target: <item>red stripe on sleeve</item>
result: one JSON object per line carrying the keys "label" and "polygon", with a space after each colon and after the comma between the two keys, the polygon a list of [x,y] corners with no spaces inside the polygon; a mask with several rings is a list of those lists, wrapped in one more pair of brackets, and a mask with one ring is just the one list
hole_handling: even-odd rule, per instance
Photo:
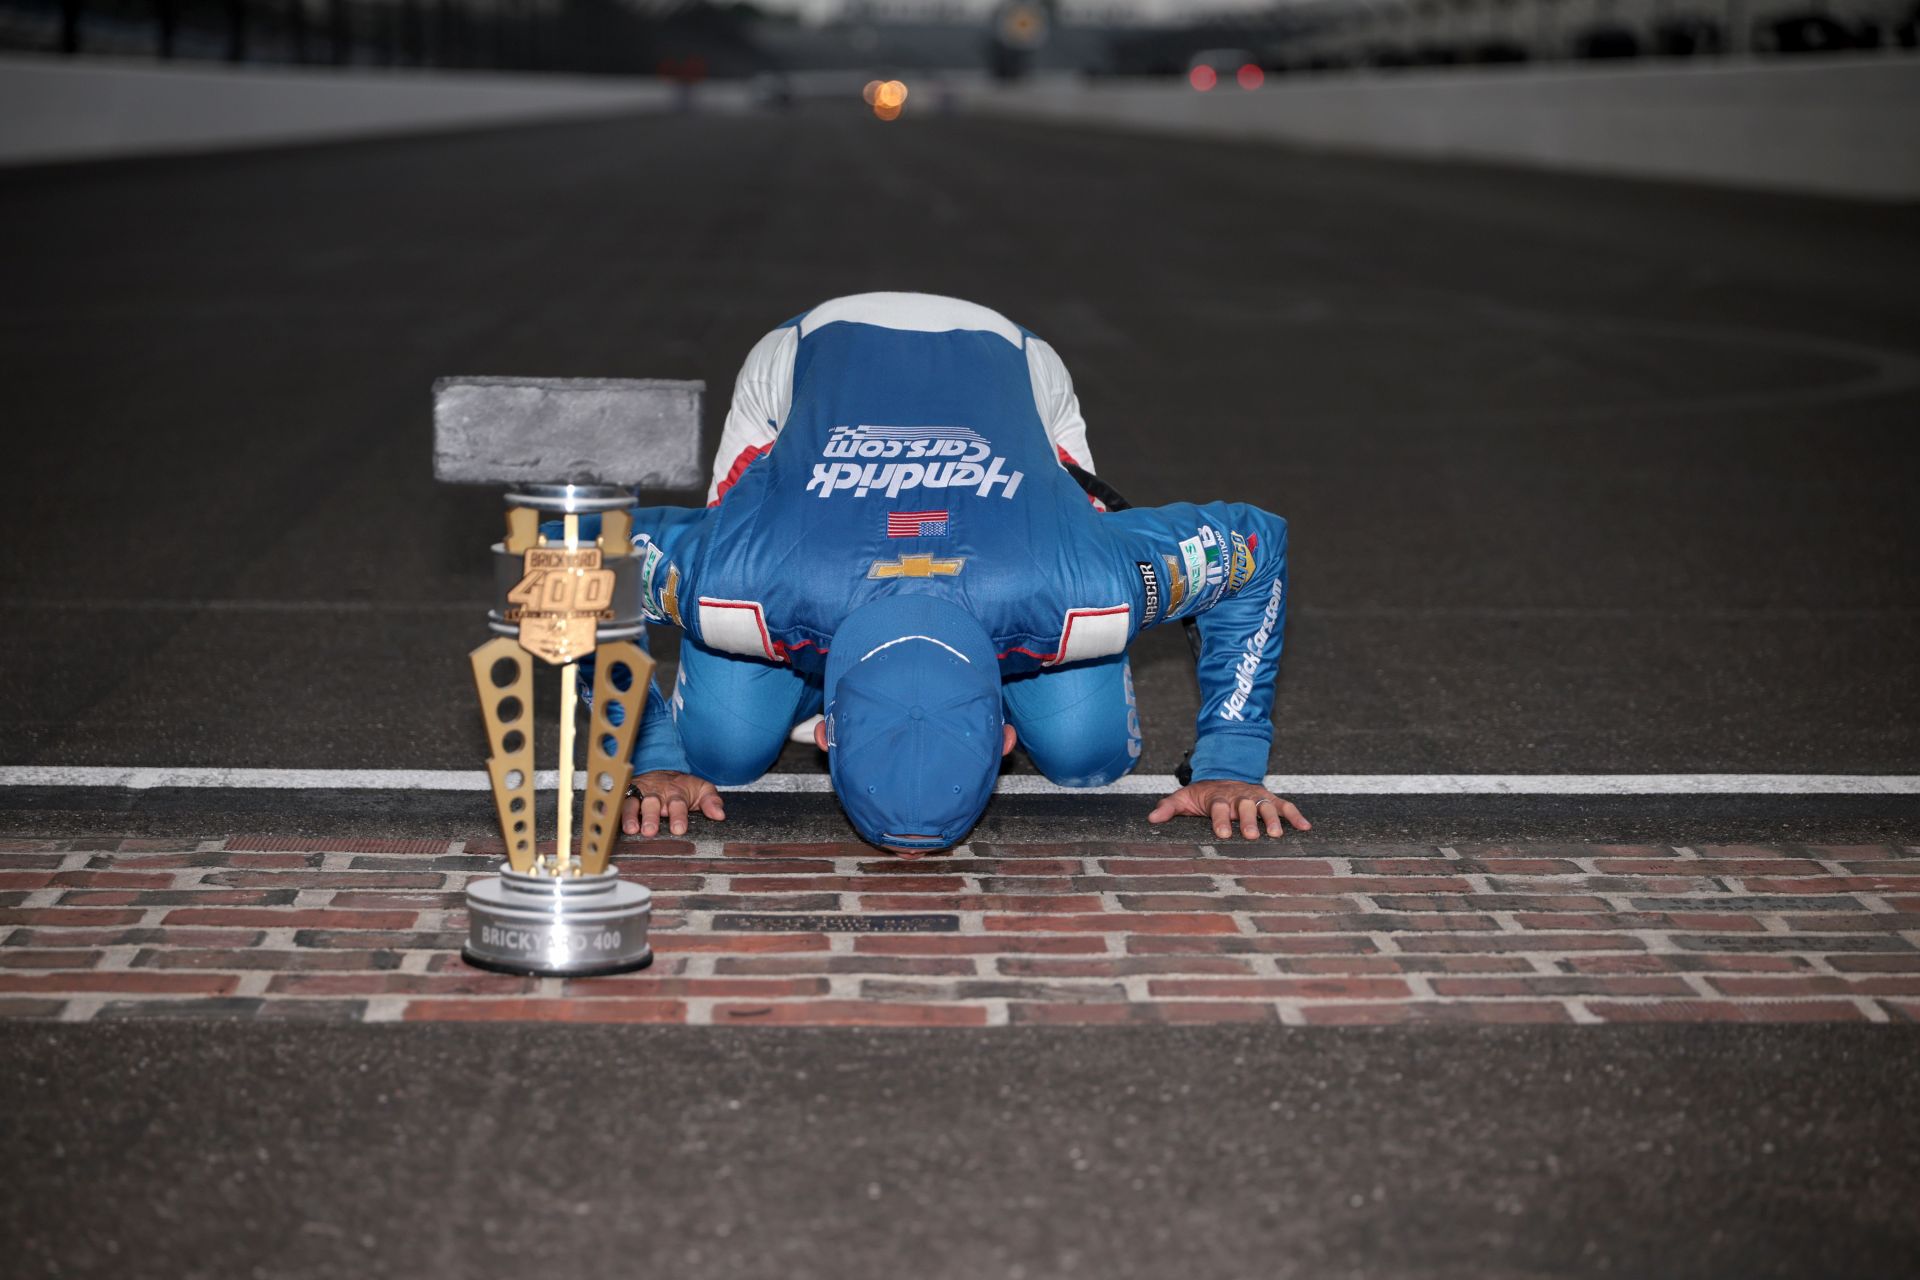
{"label": "red stripe on sleeve", "polygon": [[750,446],[742,451],[733,462],[727,474],[717,487],[716,497],[708,506],[715,506],[721,500],[740,478],[750,464],[774,447],[770,444]]}

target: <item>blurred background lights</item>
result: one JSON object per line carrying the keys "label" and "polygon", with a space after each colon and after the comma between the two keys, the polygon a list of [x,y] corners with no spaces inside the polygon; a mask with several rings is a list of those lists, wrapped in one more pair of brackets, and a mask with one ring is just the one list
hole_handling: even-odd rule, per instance
{"label": "blurred background lights", "polygon": [[908,89],[904,82],[898,80],[870,81],[863,91],[863,96],[872,108],[876,117],[884,121],[896,120],[901,114],[908,96]]}
{"label": "blurred background lights", "polygon": [[1236,78],[1241,88],[1245,90],[1256,90],[1264,83],[1265,75],[1261,67],[1253,63],[1242,64],[1236,74]]}
{"label": "blurred background lights", "polygon": [[1218,79],[1217,74],[1211,66],[1202,64],[1192,67],[1189,73],[1189,81],[1194,89],[1201,92],[1208,92],[1214,88]]}

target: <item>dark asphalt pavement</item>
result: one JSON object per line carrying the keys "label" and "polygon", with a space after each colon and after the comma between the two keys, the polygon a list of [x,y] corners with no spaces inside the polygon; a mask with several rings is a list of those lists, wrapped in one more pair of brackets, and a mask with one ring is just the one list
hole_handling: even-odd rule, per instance
{"label": "dark asphalt pavement", "polygon": [[[1920,212],[1829,201],[1301,154],[1233,143],[1135,138],[944,118],[893,127],[825,111],[781,118],[647,118],[270,153],[0,172],[0,354],[12,463],[0,473],[1,590],[13,623],[0,638],[0,759],[7,763],[473,767],[484,752],[460,654],[483,638],[484,547],[498,528],[494,495],[436,489],[428,474],[428,384],[447,372],[704,377],[716,425],[741,355],[766,327],[829,295],[886,287],[960,293],[996,306],[1054,340],[1076,377],[1103,472],[1136,502],[1248,498],[1292,519],[1295,587],[1273,767],[1288,772],[1913,771],[1920,759],[1920,511],[1911,496],[1920,401]],[[1169,629],[1136,649],[1149,772],[1168,772],[1188,743],[1194,699],[1183,642]],[[784,767],[819,767],[798,747]]]}
{"label": "dark asphalt pavement", "polygon": [[0,1024],[0,1157],[13,1175],[0,1226],[13,1276],[282,1277],[620,1275],[751,1277],[1444,1277],[1473,1280],[1567,1276],[1800,1278],[1908,1274],[1920,1249],[1920,1041],[1912,1028],[1452,1029],[1377,1031],[1202,1029],[864,1033],[538,1027],[392,1028],[145,1023],[48,1029]]}

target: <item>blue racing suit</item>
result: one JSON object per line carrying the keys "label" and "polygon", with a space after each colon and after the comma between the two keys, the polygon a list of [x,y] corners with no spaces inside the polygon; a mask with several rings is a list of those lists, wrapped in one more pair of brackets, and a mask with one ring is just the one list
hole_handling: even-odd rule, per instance
{"label": "blue racing suit", "polygon": [[[1201,704],[1192,776],[1258,782],[1265,776],[1287,591],[1286,521],[1254,506],[1225,502],[1100,511],[1060,463],[1071,455],[1049,411],[1036,357],[1040,340],[983,307],[920,295],[881,294],[836,300],[788,322],[755,349],[778,353],[764,441],[749,442],[715,483],[713,506],[634,508],[634,536],[648,618],[683,629],[680,686],[670,701],[652,689],[635,754],[635,770],[674,769],[737,785],[770,765],[796,719],[818,709],[821,670],[839,624],[852,610],[886,593],[938,593],[962,605],[988,632],[1000,657],[1008,717],[1044,774],[1068,785],[1098,785],[1126,772],[1140,752],[1125,649],[1144,628],[1191,617],[1199,619]],[[752,393],[744,372],[729,433]],[[723,464],[737,440],[722,441]]]}

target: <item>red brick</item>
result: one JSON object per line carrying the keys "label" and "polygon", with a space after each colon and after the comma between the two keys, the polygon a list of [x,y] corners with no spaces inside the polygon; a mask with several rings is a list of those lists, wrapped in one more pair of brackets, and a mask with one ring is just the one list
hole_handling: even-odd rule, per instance
{"label": "red brick", "polygon": [[1920,891],[1920,866],[1914,872],[1904,875],[1833,876],[1823,875],[1798,878],[1755,878],[1743,881],[1747,892],[1757,894],[1843,894],[1859,892],[1907,892]]}
{"label": "red brick", "polygon": [[1302,1014],[1307,1023],[1334,1025],[1387,1025],[1409,1023],[1512,1024],[1566,1023],[1572,1020],[1566,1008],[1558,1003],[1510,1001],[1458,1001],[1443,1003],[1434,1002],[1353,1004],[1310,1004],[1302,1007]]}
{"label": "red brick", "polygon": [[1532,973],[1536,971],[1528,959],[1510,956],[1404,956],[1359,955],[1355,956],[1276,957],[1272,963],[1283,973],[1362,976],[1372,974],[1418,973]]}
{"label": "red brick", "polygon": [[157,994],[228,994],[234,990],[239,978],[233,975],[189,973],[165,973],[146,970],[92,971],[56,974],[22,974],[0,973],[0,992],[69,994],[93,992],[111,992]]}
{"label": "red brick", "polygon": [[382,950],[340,950],[196,949],[148,948],[139,952],[134,961],[135,967],[173,970],[298,971],[381,971],[394,969],[401,960],[397,952]]}
{"label": "red brick", "polygon": [[250,870],[233,870],[213,872],[203,878],[202,884],[231,888],[297,888],[303,890],[334,889],[370,890],[383,889],[411,889],[432,890],[445,889],[448,884],[447,872],[410,873],[361,871],[327,872],[301,868],[306,874],[290,875],[281,872]]}
{"label": "red brick", "polygon": [[1804,958],[1786,955],[1689,953],[1682,955],[1641,953],[1637,954],[1610,954],[1567,957],[1554,962],[1562,968],[1581,973],[1604,974],[1667,972],[1780,972],[1807,971],[1811,968]]}
{"label": "red brick", "polygon": [[1495,932],[1501,927],[1490,916],[1461,914],[1377,914],[1321,916],[1313,915],[1256,915],[1249,917],[1253,927],[1260,932],[1279,933],[1327,932],[1333,933],[1388,932],[1478,931]]}
{"label": "red brick", "polygon": [[0,890],[32,891],[42,889],[53,885],[55,881],[55,873],[49,870],[5,870],[0,872]]}
{"label": "red brick", "polygon": [[118,840],[115,846],[115,852],[196,852],[201,842],[197,839],[170,837],[129,837]]}
{"label": "red brick", "polygon": [[1208,997],[1286,999],[1341,999],[1345,1000],[1404,999],[1412,996],[1411,988],[1398,978],[1320,978],[1300,977],[1296,978],[1241,978],[1227,979],[1205,978],[1155,979],[1148,983],[1149,994],[1156,997]]}
{"label": "red brick", "polygon": [[1917,855],[1907,853],[1899,846],[1883,844],[1861,844],[1857,845],[1807,845],[1805,850],[1810,856],[1841,861],[1856,859],[1913,857]]}
{"label": "red brick", "polygon": [[[1038,843],[1011,845],[992,842],[973,842],[968,846],[976,856],[997,857],[1095,857],[1190,858],[1202,856],[1196,844],[1133,842],[1096,842]],[[1276,849],[1274,857],[1286,856]]]}
{"label": "red brick", "polygon": [[47,950],[7,947],[0,949],[0,969],[45,970],[84,970],[94,968],[106,953],[96,950],[67,948]]}
{"label": "red brick", "polygon": [[1836,969],[1846,972],[1891,973],[1920,973],[1920,954],[1837,954],[1827,957],[1827,963]]}
{"label": "red brick", "polygon": [[1885,874],[1899,876],[1920,876],[1920,858],[1908,857],[1848,861],[1841,864],[1848,874],[1859,875]]}
{"label": "red brick", "polygon": [[962,876],[932,876],[899,878],[877,887],[873,878],[858,875],[777,877],[755,874],[734,876],[728,881],[732,891],[743,893],[868,892],[880,886],[892,895],[963,893],[968,888]]}
{"label": "red brick", "polygon": [[535,979],[469,969],[461,973],[419,974],[387,972],[361,973],[296,973],[275,975],[268,984],[268,992],[278,995],[313,996],[433,995],[493,996],[531,994]]}
{"label": "red brick", "polygon": [[65,854],[32,854],[6,853],[0,850],[0,857],[5,861],[0,864],[12,870],[22,871],[35,870],[57,870],[66,862]]}
{"label": "red brick", "polygon": [[1595,1001],[1587,1005],[1590,1012],[1609,1022],[1797,1022],[1864,1021],[1867,1016],[1851,1003],[1831,1001],[1760,1003],[1732,1003],[1704,1000],[1682,1002],[1670,1001],[1642,1004]]}
{"label": "red brick", "polygon": [[1399,948],[1407,953],[1536,951],[1545,952],[1610,951],[1644,951],[1646,945],[1635,936],[1592,933],[1556,934],[1469,934],[1403,935],[1395,938]]}
{"label": "red brick", "polygon": [[137,910],[89,909],[68,907],[22,908],[0,908],[0,925],[33,925],[98,926],[135,924],[143,918],[144,912]]}
{"label": "red brick", "polygon": [[1103,954],[1106,949],[1103,938],[1088,936],[1060,935],[1017,936],[1013,935],[985,936],[949,934],[876,934],[854,936],[854,953],[892,955],[1060,954]]}
{"label": "red brick", "polygon": [[968,957],[894,957],[857,955],[817,955],[721,957],[714,962],[715,973],[721,975],[805,975],[838,974],[943,977],[973,975],[976,971],[974,962]]}
{"label": "red brick", "polygon": [[1363,909],[1358,898],[1283,896],[1239,893],[1229,894],[1186,893],[1180,894],[1128,892],[1123,889],[1119,899],[1124,909],[1153,912],[1174,911],[1261,911],[1273,913],[1351,913]]}
{"label": "red brick", "polygon": [[886,894],[862,894],[857,900],[858,910],[879,912],[898,911],[987,911],[1051,913],[1102,912],[1107,907],[1099,895],[1020,895],[966,894],[938,897]]}
{"label": "red brick", "polygon": [[1503,858],[1450,860],[1439,858],[1390,859],[1356,858],[1350,864],[1352,871],[1358,874],[1409,876],[1451,875],[1465,873],[1525,875],[1584,875],[1577,863],[1561,859],[1521,858]]}
{"label": "red brick", "polygon": [[1254,936],[1137,936],[1126,939],[1126,951],[1131,954],[1283,954],[1287,955],[1372,953],[1379,950],[1370,938],[1364,935],[1312,934],[1290,935],[1273,934]]}
{"label": "red brick", "polygon": [[1138,975],[1194,974],[1243,976],[1251,974],[1251,961],[1234,957],[1198,955],[1178,957],[1137,956],[1094,958],[1005,956],[996,960],[996,971],[1004,976],[1027,978],[1116,978]]}
{"label": "red brick", "polygon": [[[295,947],[301,950],[373,950],[380,949],[403,950],[457,950],[466,939],[465,926],[434,931],[323,930],[298,930],[294,937]],[[171,931],[167,940],[173,940]]]}
{"label": "red brick", "polygon": [[0,853],[44,853],[67,852],[76,843],[72,840],[25,839],[20,838],[0,838]]}
{"label": "red brick", "polygon": [[[1453,869],[1463,872],[1488,875],[1525,877],[1530,876],[1550,877],[1585,874],[1576,863],[1563,859],[1513,857],[1490,857],[1486,858],[1464,858],[1453,865]],[[1354,870],[1362,870],[1356,863]]]}
{"label": "red brick", "polygon": [[764,934],[731,934],[725,935],[695,934],[662,936],[654,934],[651,939],[654,950],[660,953],[714,952],[737,953],[815,952],[828,950],[831,944],[827,935],[820,933],[768,933]]}
{"label": "red brick", "polygon": [[[1256,889],[1260,892],[1319,894],[1365,891],[1350,886],[1351,877],[1337,877],[1338,884],[1330,884],[1336,877],[1331,865],[1323,861],[1281,862],[1258,859],[1216,857],[1196,859],[1100,859],[1099,867],[1110,874],[1159,876],[1181,874],[1272,878],[1283,887]],[[1295,880],[1307,887],[1301,888],[1284,887]]]}
{"label": "red brick", "polygon": [[1920,1001],[1890,1000],[1879,1002],[1895,1021],[1910,1023],[1920,1023]]}
{"label": "red brick", "polygon": [[567,996],[606,998],[638,995],[750,999],[824,996],[830,991],[830,985],[825,977],[719,977],[693,978],[655,975],[651,969],[626,975],[567,980],[564,989]]}
{"label": "red brick", "polygon": [[1595,931],[1611,929],[1633,929],[1714,932],[1765,932],[1765,925],[1757,917],[1731,912],[1665,913],[1632,912],[1596,913],[1550,913],[1516,912],[1512,919],[1523,930],[1552,931]]}
{"label": "red brick", "polygon": [[169,889],[176,883],[176,876],[166,871],[75,870],[57,873],[52,880],[53,885],[65,888],[112,889]]}
{"label": "red brick", "polygon": [[1914,897],[1890,897],[1885,899],[1886,903],[1896,912],[1905,913],[1920,913],[1920,896]]}
{"label": "red brick", "polygon": [[726,1003],[715,1005],[711,1019],[718,1025],[903,1026],[985,1026],[987,1010],[979,1006],[877,1002],[854,1000],[819,1000],[799,1002],[766,1004]]}
{"label": "red brick", "polygon": [[1037,932],[1041,933],[1088,932],[1140,934],[1226,934],[1239,932],[1236,923],[1227,915],[1187,914],[1139,914],[1108,912],[1071,915],[988,915],[983,918],[983,927],[988,933],[1011,932]]}
{"label": "red brick", "polygon": [[0,1018],[17,1019],[56,1019],[66,1007],[66,1001],[53,999],[15,998],[0,998]]}
{"label": "red brick", "polygon": [[396,930],[414,928],[418,919],[415,911],[359,911],[300,908],[296,909],[191,907],[170,910],[163,919],[166,924],[242,927],[320,928],[335,930]]}
{"label": "red brick", "polygon": [[[1101,874],[1049,877],[1017,877],[983,876],[978,878],[978,885],[983,892],[1014,893],[1184,893],[1212,895],[1218,892],[1215,879],[1203,876],[1122,877]],[[1276,901],[1295,901],[1295,899],[1276,899]]]}
{"label": "red brick", "polygon": [[824,858],[872,858],[877,852],[874,847],[858,841],[824,842],[754,843],[728,841],[722,847],[722,857],[731,858],[803,857]]}
{"label": "red brick", "polygon": [[1540,893],[1518,893],[1447,895],[1371,895],[1377,910],[1392,912],[1460,912],[1508,910],[1546,912],[1610,912],[1614,909],[1606,899],[1594,896],[1544,892]]}
{"label": "red brick", "polygon": [[296,889],[288,887],[276,891],[212,889],[120,890],[67,890],[62,893],[58,905],[88,907],[150,907],[204,905],[215,906],[271,906],[290,902]]}
{"label": "red brick", "polygon": [[1790,931],[1816,933],[1856,932],[1869,933],[1893,933],[1920,929],[1920,913],[1879,913],[1863,912],[1855,914],[1786,915],[1781,918]]}
{"label": "red brick", "polygon": [[1273,1005],[1226,1002],[1163,1002],[1148,1003],[1066,1003],[1010,1002],[1008,1020],[1017,1024],[1058,1025],[1120,1025],[1238,1023],[1273,1023],[1279,1018]]}
{"label": "red brick", "polygon": [[684,1023],[686,1011],[683,1001],[664,999],[575,999],[553,998],[481,999],[458,998],[454,999],[414,999],[407,1004],[402,1014],[406,1021],[490,1021],[620,1023]]}
{"label": "red brick", "polygon": [[1464,894],[1476,891],[1469,882],[1459,876],[1430,875],[1394,877],[1348,876],[1319,878],[1256,876],[1241,876],[1241,883],[1249,892],[1275,894],[1333,895],[1360,893],[1412,893],[1427,892]]}
{"label": "red brick", "polygon": [[1795,976],[1733,976],[1708,978],[1709,984],[1723,995],[1747,998],[1834,995],[1920,997],[1920,978],[1896,975],[1857,977],[1850,978],[1809,973]]}
{"label": "red brick", "polygon": [[1631,975],[1623,976],[1536,975],[1528,977],[1435,978],[1431,980],[1432,991],[1438,996],[1483,997],[1523,996],[1548,997],[1583,996],[1693,996],[1694,990],[1680,977]]}

